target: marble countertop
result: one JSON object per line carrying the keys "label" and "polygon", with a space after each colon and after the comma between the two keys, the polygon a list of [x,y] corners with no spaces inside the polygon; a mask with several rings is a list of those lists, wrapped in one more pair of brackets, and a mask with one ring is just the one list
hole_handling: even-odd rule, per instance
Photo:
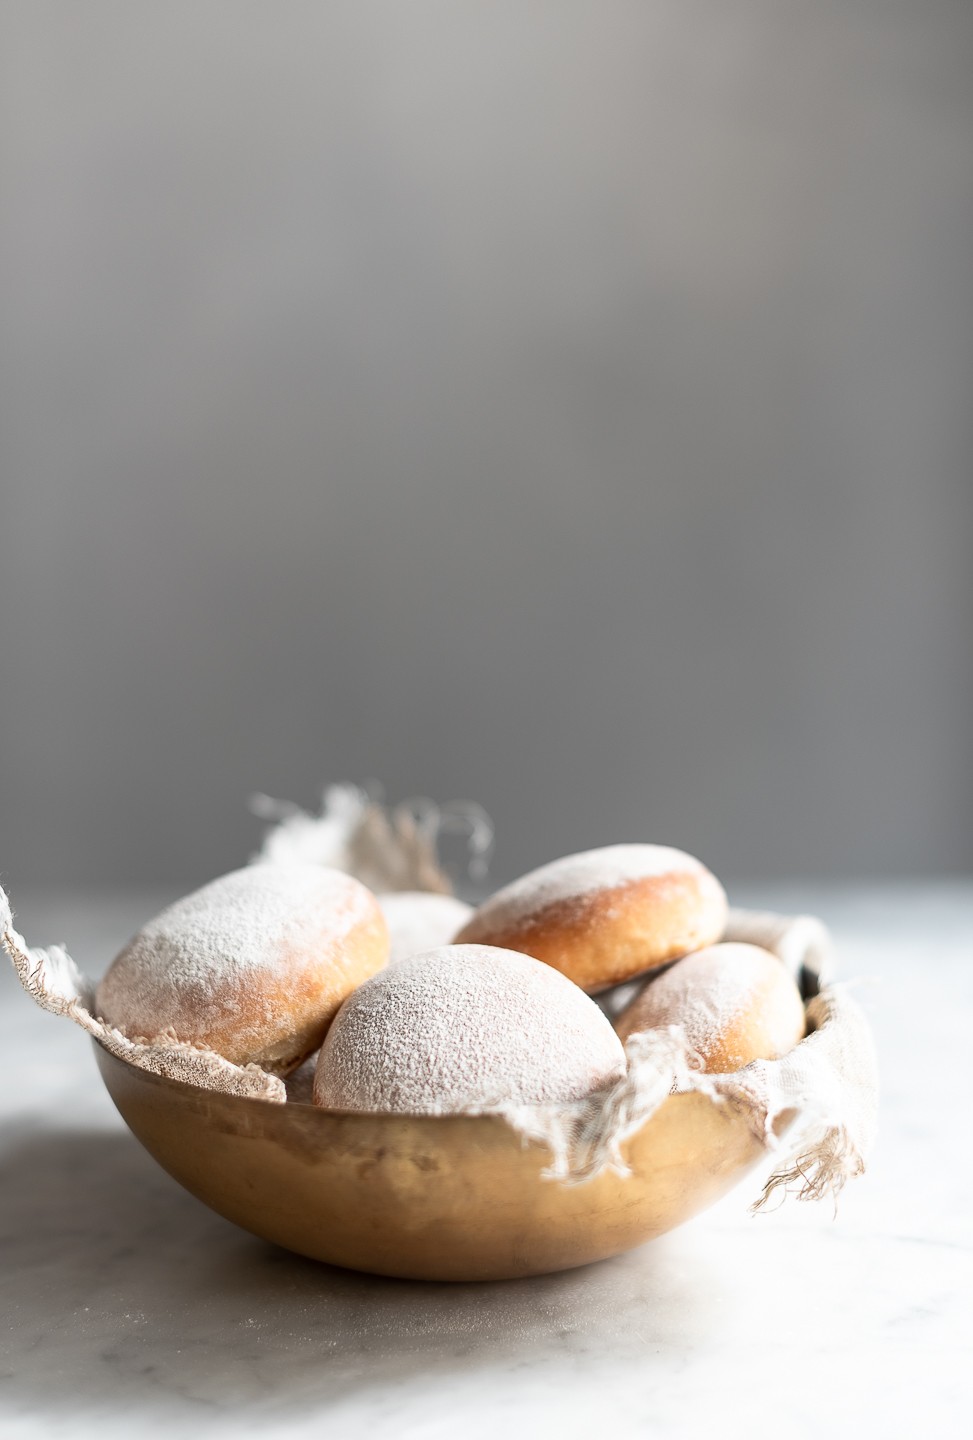
{"label": "marble countertop", "polygon": [[[752,1176],[708,1213],[636,1252],[582,1270],[540,1279],[485,1285],[431,1285],[366,1277],[308,1262],[252,1238],[205,1209],[159,1169],[123,1126],[101,1085],[87,1037],[31,1006],[7,967],[0,977],[0,1238],[3,1342],[0,1357],[0,1432],[6,1439],[175,1433],[186,1428],[212,1435],[424,1437],[699,1435],[805,1437],[956,1435],[971,1406],[973,1166],[964,1093],[971,1087],[969,1027],[973,1014],[973,885],[816,890],[749,887],[734,902],[821,914],[837,934],[845,977],[862,977],[858,993],[874,1024],[883,1074],[880,1137],[868,1174],[845,1189],[838,1207],[787,1202],[771,1214],[748,1214],[760,1180]],[[171,895],[21,895],[13,894],[19,925],[33,945],[65,941],[83,968],[94,975],[137,925]]]}

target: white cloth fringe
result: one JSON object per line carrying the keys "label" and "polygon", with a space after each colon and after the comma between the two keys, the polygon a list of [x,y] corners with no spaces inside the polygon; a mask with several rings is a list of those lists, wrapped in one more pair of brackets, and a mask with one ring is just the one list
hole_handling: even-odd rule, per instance
{"label": "white cloth fringe", "polygon": [[256,859],[263,861],[306,860],[352,873],[374,892],[421,891],[452,893],[454,887],[440,861],[438,850],[441,840],[452,833],[460,836],[466,848],[466,863],[471,880],[484,878],[493,842],[493,827],[485,811],[474,802],[456,801],[441,806],[425,798],[410,799],[390,809],[381,802],[379,787],[342,784],[325,789],[321,812],[315,816],[291,804],[260,795],[252,797],[251,807],[260,817],[274,822],[265,834]]}
{"label": "white cloth fringe", "polygon": [[[876,1133],[878,1094],[877,1064],[869,1026],[859,1006],[841,984],[821,982],[835,973],[834,948],[827,928],[815,917],[731,910],[725,939],[757,944],[777,955],[798,981],[806,1001],[808,1036],[780,1061],[756,1061],[729,1075],[706,1075],[678,1025],[631,1036],[626,1046],[628,1072],[613,1087],[572,1106],[540,1109],[509,1107],[502,1112],[521,1133],[547,1144],[554,1155],[547,1174],[563,1181],[579,1184],[609,1167],[622,1174],[629,1171],[621,1148],[672,1093],[700,1092],[711,1096],[716,1103],[730,1103],[744,1114],[754,1135],[767,1150],[784,1152],[753,1208],[761,1208],[778,1190],[792,1191],[802,1200],[836,1196],[848,1179],[862,1174]],[[777,1137],[776,1126],[784,1117],[792,1122],[786,1129],[787,1149]],[[623,988],[631,999],[631,983]]]}

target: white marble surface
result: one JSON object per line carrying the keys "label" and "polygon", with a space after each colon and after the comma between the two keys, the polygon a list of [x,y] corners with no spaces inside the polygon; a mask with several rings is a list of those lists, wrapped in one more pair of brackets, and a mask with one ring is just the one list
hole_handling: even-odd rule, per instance
{"label": "white marble surface", "polygon": [[[100,1084],[88,1041],[79,1031],[34,1009],[6,970],[0,979],[0,1285],[3,1294],[0,1431],[5,1438],[196,1432],[215,1435],[420,1437],[639,1436],[950,1436],[962,1433],[973,1396],[969,1364],[973,1326],[970,1123],[960,1092],[971,1088],[969,1028],[973,1015],[973,885],[845,891],[748,889],[739,902],[815,910],[834,926],[847,975],[865,976],[859,992],[875,1026],[884,1073],[880,1140],[867,1176],[845,1190],[838,1210],[789,1202],[770,1215],[749,1216],[752,1180],[696,1221],[628,1256],[561,1276],[495,1285],[447,1286],[385,1281],[315,1265],[254,1240],[208,1211],[163,1174],[123,1127]],[[165,896],[13,896],[21,927],[35,944],[64,940],[91,974]]]}

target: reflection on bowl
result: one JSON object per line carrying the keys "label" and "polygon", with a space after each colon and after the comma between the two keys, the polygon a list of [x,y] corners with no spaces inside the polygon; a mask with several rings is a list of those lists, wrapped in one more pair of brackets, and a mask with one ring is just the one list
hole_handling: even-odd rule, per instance
{"label": "reflection on bowl", "polygon": [[682,1223],[720,1198],[766,1153],[737,1109],[698,1093],[670,1096],[623,1148],[632,1173],[624,1177],[609,1171],[578,1185],[542,1177],[551,1157],[545,1145],[524,1141],[503,1119],[491,1116],[411,1116],[329,1112],[307,1104],[277,1104],[214,1093],[156,1076],[114,1057],[96,1043],[97,1064],[121,1117],[150,1154],[184,1187],[218,1213],[256,1235],[303,1255],[349,1268],[403,1278],[461,1281],[507,1279],[571,1268],[629,1250]]}

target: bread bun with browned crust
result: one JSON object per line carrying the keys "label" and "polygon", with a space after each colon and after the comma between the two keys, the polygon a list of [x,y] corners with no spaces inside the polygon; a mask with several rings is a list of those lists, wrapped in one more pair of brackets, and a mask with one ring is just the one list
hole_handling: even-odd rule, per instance
{"label": "bread bun with browned crust", "polygon": [[96,1007],[101,1017],[130,1038],[150,1040],[163,1036],[216,1052],[237,1064],[255,1063],[274,1073],[287,1074],[320,1045],[329,1023],[348,994],[388,962],[389,944],[386,925],[377,901],[366,887],[345,873],[304,862],[256,864],[221,877],[170,906],[140,930],[116,958],[97,988]]}
{"label": "bread bun with browned crust", "polygon": [[624,1041],[634,1034],[673,1025],[681,1027],[707,1073],[733,1072],[757,1059],[774,1060],[789,1052],[805,1034],[805,1009],[796,984],[780,959],[757,946],[743,943],[718,944],[683,958],[652,980],[615,1020],[616,1031]]}
{"label": "bread bun with browned crust", "polygon": [[726,924],[727,900],[721,883],[695,858],[675,848],[644,844],[612,846],[568,856],[537,869],[492,895],[454,936],[454,943],[477,943],[521,951],[561,971],[589,993],[598,992],[721,939]]}

